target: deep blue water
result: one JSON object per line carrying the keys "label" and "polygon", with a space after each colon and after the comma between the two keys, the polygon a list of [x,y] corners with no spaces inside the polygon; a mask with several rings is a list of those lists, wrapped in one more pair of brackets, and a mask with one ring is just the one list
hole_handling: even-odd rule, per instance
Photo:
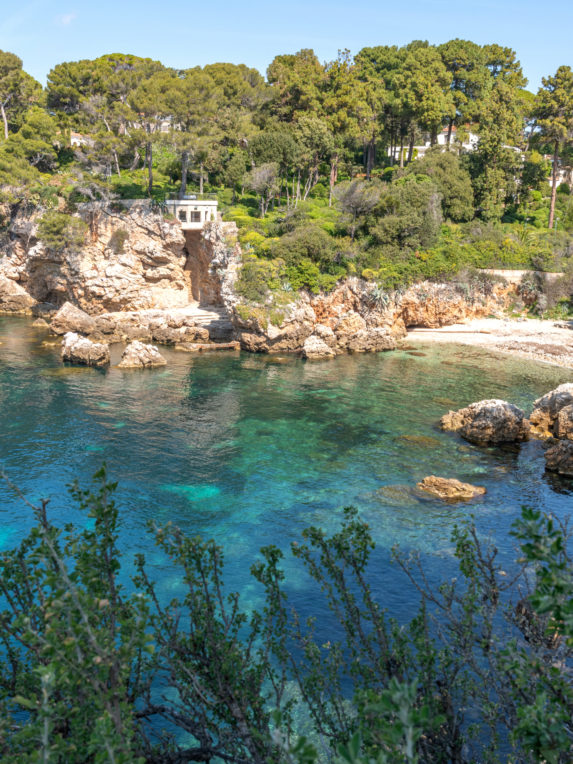
{"label": "deep blue water", "polygon": [[[289,358],[241,354],[197,356],[162,349],[169,366],[150,371],[102,370],[62,366],[58,348],[41,345],[48,336],[25,319],[0,318],[0,461],[10,477],[31,500],[49,496],[52,516],[60,521],[85,522],[64,487],[77,477],[84,486],[105,459],[112,478],[119,481],[118,499],[122,514],[121,544],[127,553],[143,551],[158,575],[164,595],[177,594],[179,579],[150,541],[145,521],[174,522],[187,532],[216,538],[225,547],[229,578],[251,606],[258,602],[248,571],[261,545],[273,543],[286,550],[310,523],[334,532],[340,525],[343,507],[353,503],[369,522],[378,547],[371,578],[385,605],[400,617],[411,615],[414,603],[401,575],[389,562],[389,549],[396,543],[421,550],[435,580],[451,571],[452,549],[449,539],[453,525],[474,513],[481,533],[492,535],[503,556],[512,556],[513,542],[507,531],[523,503],[563,516],[573,509],[572,485],[545,476],[541,444],[533,442],[518,448],[479,449],[435,427],[443,412],[488,397],[502,397],[530,410],[533,399],[573,376],[565,370],[493,355],[481,350],[451,345],[420,348],[420,355],[404,351],[362,356],[343,356],[331,361],[307,363]],[[410,487],[430,473],[485,485],[485,499],[457,506],[416,499]],[[15,546],[31,523],[30,514],[9,488],[0,484],[0,549]],[[287,556],[285,563],[289,585],[303,611],[317,611],[304,582]],[[113,346],[112,363],[119,361],[121,346]]]}

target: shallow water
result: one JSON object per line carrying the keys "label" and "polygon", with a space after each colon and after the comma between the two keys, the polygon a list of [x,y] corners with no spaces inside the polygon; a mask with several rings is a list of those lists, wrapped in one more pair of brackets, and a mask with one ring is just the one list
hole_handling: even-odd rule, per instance
{"label": "shallow water", "polygon": [[[198,356],[162,349],[169,366],[147,371],[63,367],[56,347],[41,345],[48,336],[25,319],[1,318],[0,323],[0,460],[8,475],[31,500],[49,496],[54,518],[84,523],[64,487],[76,477],[84,485],[105,460],[112,478],[119,481],[118,499],[122,510],[121,542],[126,551],[143,551],[159,574],[163,593],[173,595],[180,581],[150,541],[145,529],[146,521],[173,522],[189,533],[215,537],[225,548],[231,582],[255,606],[258,597],[247,572],[262,544],[274,543],[286,550],[310,523],[334,532],[340,525],[343,507],[354,504],[369,522],[379,550],[371,576],[387,607],[401,618],[410,614],[413,602],[387,552],[395,544],[421,550],[436,580],[452,569],[450,535],[453,525],[474,513],[481,533],[493,536],[503,556],[512,554],[513,543],[507,532],[523,503],[563,516],[573,509],[571,485],[545,475],[541,444],[533,442],[518,448],[479,449],[435,427],[443,412],[483,398],[500,397],[530,410],[533,399],[572,377],[567,370],[494,355],[483,350],[453,345],[425,346],[415,353],[403,351],[314,362],[241,354]],[[455,506],[419,499],[410,491],[414,483],[430,473],[484,485],[488,492],[482,500]],[[30,514],[9,488],[0,484],[0,549],[15,545],[31,522]],[[304,610],[317,607],[306,599],[305,582],[286,558],[288,581]],[[112,347],[112,363],[118,362],[122,347]]]}

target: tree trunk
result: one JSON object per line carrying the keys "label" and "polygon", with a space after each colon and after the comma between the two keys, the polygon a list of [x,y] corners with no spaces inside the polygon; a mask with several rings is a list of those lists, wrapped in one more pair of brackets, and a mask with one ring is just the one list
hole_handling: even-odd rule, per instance
{"label": "tree trunk", "polygon": [[435,146],[437,143],[438,137],[437,128],[433,127],[431,132],[430,143],[431,146]]}
{"label": "tree trunk", "polygon": [[179,198],[183,199],[186,193],[188,171],[189,159],[189,151],[182,151],[181,172],[181,185],[179,194]]}
{"label": "tree trunk", "polygon": [[114,148],[113,151],[113,156],[116,170],[118,177],[121,177],[121,173],[120,169],[118,156],[117,152]]}
{"label": "tree trunk", "polygon": [[552,176],[552,188],[550,208],[549,221],[548,225],[549,229],[553,228],[556,198],[557,182],[558,161],[559,153],[559,141],[555,142],[553,161]]}
{"label": "tree trunk", "polygon": [[136,148],[134,152],[134,157],[132,163],[130,167],[130,171],[134,171],[137,167],[140,161],[140,156],[138,148]]}
{"label": "tree trunk", "polygon": [[414,131],[412,130],[410,137],[408,153],[408,160],[407,158],[408,163],[411,163],[413,158],[414,142],[415,138],[414,137]]}
{"label": "tree trunk", "polygon": [[375,163],[376,144],[374,136],[373,138],[372,136],[368,143],[367,148],[367,154],[366,177],[369,181],[371,177],[371,173]]}
{"label": "tree trunk", "polygon": [[338,165],[339,158],[337,153],[331,158],[330,177],[329,200],[329,207],[333,206],[332,205],[333,189],[337,181]]}
{"label": "tree trunk", "polygon": [[448,129],[447,142],[448,151],[450,148],[451,140],[453,125],[454,119],[450,118]]}
{"label": "tree trunk", "polygon": [[201,161],[200,166],[200,194],[203,194],[203,186],[204,188],[203,179],[203,164]]}
{"label": "tree trunk", "polygon": [[150,140],[146,145],[146,160],[148,172],[148,193],[150,197],[152,195],[153,185],[153,171],[152,167],[153,159],[152,148],[152,144]]}
{"label": "tree trunk", "polygon": [[395,162],[395,132],[393,128],[391,129],[390,138],[390,166],[393,166]]}
{"label": "tree trunk", "polygon": [[400,140],[400,162],[399,166],[402,170],[404,166],[404,137],[401,131]]}
{"label": "tree trunk", "polygon": [[6,112],[5,107],[7,101],[5,101],[0,104],[0,109],[3,123],[4,127],[4,136],[6,140],[8,139],[9,135],[8,128],[8,124]]}
{"label": "tree trunk", "polygon": [[298,202],[300,199],[300,169],[298,169],[297,174],[296,198],[295,207],[297,206]]}

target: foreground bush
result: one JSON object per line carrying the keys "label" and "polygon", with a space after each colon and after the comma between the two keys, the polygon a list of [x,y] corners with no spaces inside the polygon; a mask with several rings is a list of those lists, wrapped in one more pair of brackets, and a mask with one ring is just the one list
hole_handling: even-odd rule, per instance
{"label": "foreground bush", "polygon": [[[420,593],[420,610],[408,625],[400,625],[389,618],[369,587],[374,545],[367,525],[348,509],[340,531],[328,538],[320,528],[309,528],[291,550],[332,610],[328,642],[315,623],[302,623],[289,606],[281,564],[282,552],[267,546],[250,569],[266,600],[261,611],[244,610],[238,595],[225,588],[223,551],[215,543],[186,537],[176,527],[149,530],[180,574],[186,596],[164,603],[142,556],[136,558],[137,574],[128,588],[121,574],[122,555],[117,544],[119,511],[112,498],[115,487],[101,470],[93,493],[72,488],[74,498],[91,519],[89,528],[54,527],[45,502],[32,508],[37,524],[19,547],[1,555],[0,753],[2,762],[249,762],[346,763],[508,761],[567,762],[572,758],[571,719],[573,696],[570,673],[573,632],[572,568],[566,528],[532,510],[525,510],[513,531],[521,546],[521,558],[508,576],[498,565],[495,548],[483,545],[471,525],[453,532],[460,574],[437,590],[429,585],[417,560],[396,555],[396,561]],[[302,738],[294,721],[303,716],[310,732]]]}

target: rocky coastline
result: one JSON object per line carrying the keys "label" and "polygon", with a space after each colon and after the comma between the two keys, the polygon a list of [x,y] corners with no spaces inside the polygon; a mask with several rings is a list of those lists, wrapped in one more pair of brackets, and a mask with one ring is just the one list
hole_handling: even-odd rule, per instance
{"label": "rocky coastline", "polygon": [[78,251],[50,248],[40,238],[37,212],[16,211],[0,247],[0,313],[30,315],[47,323],[51,332],[59,336],[71,331],[100,343],[140,341],[179,346],[207,346],[211,343],[238,343],[243,350],[264,353],[293,353],[309,360],[329,359],[341,354],[393,350],[411,332],[442,332],[444,327],[500,316],[515,294],[515,285],[499,282],[465,291],[455,284],[422,282],[402,291],[382,292],[375,284],[355,277],[345,279],[329,294],[292,293],[292,300],[279,311],[268,305],[254,305],[243,300],[235,289],[243,260],[235,223],[211,222],[195,237],[183,231],[178,221],[168,218],[144,201],[122,207],[114,204],[92,203],[79,205],[76,215],[86,227],[88,241]]}

